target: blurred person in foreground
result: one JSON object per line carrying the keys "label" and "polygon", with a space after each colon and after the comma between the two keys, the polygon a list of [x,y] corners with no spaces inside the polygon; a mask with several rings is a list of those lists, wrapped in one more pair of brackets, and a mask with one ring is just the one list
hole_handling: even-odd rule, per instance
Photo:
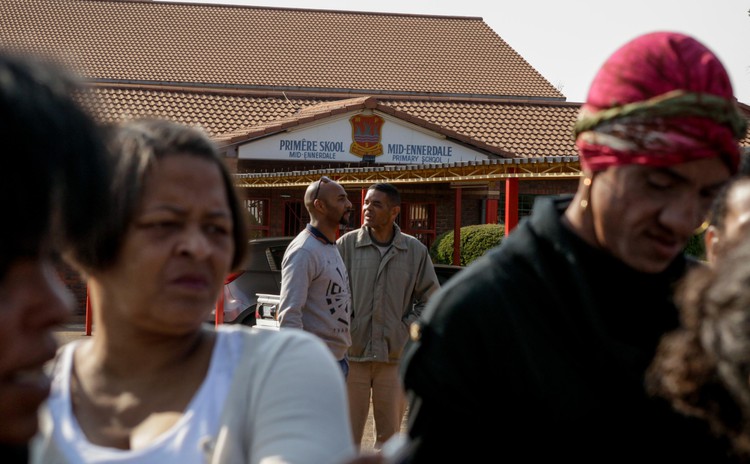
{"label": "blurred person in foreground", "polygon": [[731,253],[722,254],[711,266],[702,266],[691,270],[679,288],[676,297],[680,308],[681,326],[663,337],[647,376],[649,389],[654,394],[668,399],[677,411],[707,422],[714,433],[723,440],[739,462],[750,463],[750,240],[745,239],[731,248]]}
{"label": "blurred person in foreground", "polygon": [[57,273],[58,254],[89,241],[106,208],[106,200],[110,177],[99,131],[90,117],[75,101],[73,95],[82,91],[77,78],[58,66],[29,56],[20,57],[2,53],[0,57],[0,138],[3,144],[2,171],[4,175],[0,187],[5,222],[0,231],[0,459],[4,462],[27,462],[27,441],[37,432],[37,409],[49,393],[49,381],[42,371],[43,364],[54,356],[57,345],[53,329],[68,319],[74,302],[73,297]]}
{"label": "blurred person in foreground", "polygon": [[335,463],[355,457],[346,407],[345,386],[334,359],[320,339],[300,331],[282,332],[206,324],[227,274],[242,262],[246,246],[246,231],[241,208],[229,173],[213,144],[202,131],[166,121],[130,121],[113,132],[110,148],[116,179],[112,186],[113,204],[101,235],[87,247],[85,256],[72,262],[88,277],[95,328],[93,338],[69,343],[60,350],[55,360],[52,392],[31,450],[33,462],[232,463],[284,462],[289,463]]}
{"label": "blurred person in foreground", "polygon": [[346,352],[351,344],[350,323],[351,298],[348,273],[335,242],[338,235],[339,225],[348,225],[352,206],[345,189],[338,183],[324,176],[307,186],[304,196],[304,203],[311,220],[286,248],[282,262],[279,316],[281,330],[296,328],[313,333],[324,341],[338,362],[345,378],[350,370]]}
{"label": "blurred person in foreground", "polygon": [[348,352],[350,371],[347,380],[350,413],[355,443],[360,447],[371,403],[376,431],[375,447],[380,448],[384,442],[400,431],[406,405],[405,395],[398,373],[401,358],[409,337],[409,327],[418,318],[430,297],[440,286],[427,247],[414,237],[403,233],[395,222],[400,212],[401,197],[397,187],[387,183],[377,183],[369,186],[362,207],[363,224],[361,228],[347,233],[338,239],[337,244],[349,274],[352,294],[352,344]]}
{"label": "blurred person in foreground", "polygon": [[750,231],[750,178],[749,173],[742,173],[729,181],[717,196],[709,213],[708,226],[704,234],[704,242],[706,253],[706,259],[710,265],[715,264],[719,257],[734,247],[736,241],[747,239],[748,231]]}
{"label": "blurred person in foreground", "polygon": [[678,33],[658,32],[637,37],[611,55],[596,75],[576,125],[576,141],[583,173],[575,196],[538,199],[531,214],[502,243],[446,284],[429,302],[405,360],[404,383],[411,397],[409,431],[414,449],[411,462],[431,462],[457,457],[467,462],[498,454],[532,462],[570,458],[580,462],[637,462],[643,459],[691,462],[722,462],[728,457],[700,422],[675,413],[666,401],[649,398],[644,387],[644,375],[662,334],[677,326],[677,311],[672,300],[673,286],[688,269],[683,249],[704,218],[715,195],[737,169],[739,154],[738,140],[746,134],[746,121],[738,112],[729,77],[717,57],[696,39]]}

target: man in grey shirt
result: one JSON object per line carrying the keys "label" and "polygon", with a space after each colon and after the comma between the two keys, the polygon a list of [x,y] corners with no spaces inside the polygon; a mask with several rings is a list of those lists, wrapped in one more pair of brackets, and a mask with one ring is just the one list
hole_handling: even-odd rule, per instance
{"label": "man in grey shirt", "polygon": [[350,313],[351,299],[348,274],[335,243],[339,224],[347,224],[352,206],[343,187],[326,176],[307,187],[304,199],[306,208],[310,215],[310,222],[288,246],[282,261],[282,275],[279,314],[281,328],[299,328],[315,334],[324,341],[340,364],[345,377],[348,373],[347,350],[351,344],[350,327]]}

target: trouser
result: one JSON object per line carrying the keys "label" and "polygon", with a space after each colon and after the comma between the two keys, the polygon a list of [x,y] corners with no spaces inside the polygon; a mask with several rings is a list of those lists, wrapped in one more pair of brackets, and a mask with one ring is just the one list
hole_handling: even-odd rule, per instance
{"label": "trouser", "polygon": [[399,363],[371,362],[358,362],[350,360],[350,367],[347,382],[350,416],[354,442],[357,446],[361,445],[362,438],[369,411],[370,403],[372,403],[376,434],[375,441],[375,447],[379,449],[392,435],[399,433],[406,406],[406,400],[402,384],[399,375]]}

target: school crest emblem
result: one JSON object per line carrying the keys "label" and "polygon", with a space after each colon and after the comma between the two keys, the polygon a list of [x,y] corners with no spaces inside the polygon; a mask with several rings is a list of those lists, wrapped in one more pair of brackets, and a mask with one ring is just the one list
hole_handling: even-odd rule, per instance
{"label": "school crest emblem", "polygon": [[352,142],[350,146],[350,153],[360,157],[369,156],[378,156],[383,154],[383,148],[381,143],[382,127],[385,121],[380,116],[359,114],[349,118],[352,129]]}

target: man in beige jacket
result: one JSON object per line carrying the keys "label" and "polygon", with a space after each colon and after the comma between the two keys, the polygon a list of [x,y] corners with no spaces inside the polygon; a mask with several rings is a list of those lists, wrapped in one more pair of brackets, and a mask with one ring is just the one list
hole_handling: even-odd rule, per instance
{"label": "man in beige jacket", "polygon": [[360,229],[349,232],[338,239],[337,244],[349,275],[352,297],[351,335],[352,344],[348,352],[350,368],[347,384],[352,425],[355,444],[360,445],[371,401],[375,423],[377,448],[399,431],[406,404],[403,388],[398,375],[399,363],[409,336],[409,327],[418,317],[430,297],[440,286],[427,247],[414,237],[403,233],[395,222],[400,212],[400,194],[394,186],[386,183],[379,183],[369,186],[362,208],[364,223]]}

